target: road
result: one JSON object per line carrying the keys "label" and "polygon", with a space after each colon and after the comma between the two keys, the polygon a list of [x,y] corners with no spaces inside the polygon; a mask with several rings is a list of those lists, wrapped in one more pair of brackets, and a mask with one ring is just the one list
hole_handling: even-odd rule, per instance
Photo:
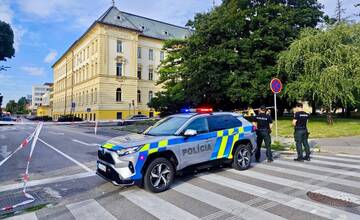
{"label": "road", "polygon": [[[240,172],[227,167],[222,167],[177,177],[174,186],[169,190],[160,194],[152,194],[136,186],[114,186],[94,174],[96,165],[97,149],[99,145],[114,136],[127,134],[107,128],[99,128],[96,137],[91,127],[67,126],[45,126],[41,130],[30,165],[30,180],[26,191],[35,197],[35,202],[7,211],[0,211],[0,217],[11,217],[8,219],[208,219],[356,219],[360,219],[360,156],[348,154],[325,154],[317,153],[310,162],[298,163],[292,161],[293,155],[282,155],[270,164],[264,161],[254,164],[249,170]],[[21,181],[30,151],[30,144],[10,158],[4,165],[0,166],[0,208],[24,200],[22,192],[23,186]],[[0,161],[17,147],[35,129],[35,125],[19,125],[15,126],[0,126]]]}

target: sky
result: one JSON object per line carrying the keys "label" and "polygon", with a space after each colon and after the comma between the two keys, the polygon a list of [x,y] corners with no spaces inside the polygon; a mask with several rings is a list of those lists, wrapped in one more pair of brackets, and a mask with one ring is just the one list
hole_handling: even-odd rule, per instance
{"label": "sky", "polygon": [[[6,71],[0,71],[0,92],[4,97],[3,107],[11,99],[17,100],[21,97],[30,94],[32,85],[42,84],[46,82],[52,82],[53,78],[52,65],[66,50],[76,39],[82,35],[91,24],[94,21],[112,5],[111,0],[0,0],[0,20],[10,23],[14,31],[15,37],[15,42],[14,47],[16,51],[15,57],[5,62],[0,62],[0,66],[4,65],[10,68]],[[115,4],[120,10],[171,23],[178,25],[184,26],[188,20],[193,18],[196,13],[209,11],[213,6],[221,3],[221,0],[159,0],[155,1],[141,0],[115,0]],[[342,0],[343,4],[346,9],[346,15],[355,19],[353,16],[359,9],[354,8],[354,4],[360,0]],[[319,0],[324,6],[324,12],[332,17],[335,13],[335,4],[336,0]]]}

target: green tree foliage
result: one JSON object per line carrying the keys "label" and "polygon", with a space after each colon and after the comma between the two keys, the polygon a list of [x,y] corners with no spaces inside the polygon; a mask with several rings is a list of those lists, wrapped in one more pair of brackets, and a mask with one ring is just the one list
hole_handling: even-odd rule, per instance
{"label": "green tree foliage", "polygon": [[269,87],[269,83],[272,77],[276,75],[276,62],[279,52],[286,49],[297,37],[301,28],[306,27],[315,27],[322,17],[321,5],[315,0],[224,0],[222,4],[207,13],[197,15],[193,20],[188,22],[188,26],[195,30],[191,37],[183,41],[171,41],[165,44],[165,49],[168,53],[167,59],[163,62],[160,68],[160,82],[163,82],[165,91],[158,93],[149,105],[157,110],[171,112],[184,106],[191,106],[210,105],[217,109],[227,110],[237,108],[271,102],[271,93]]}
{"label": "green tree foliage", "polygon": [[25,114],[29,113],[29,110],[27,110],[26,106],[28,103],[25,97],[21,97],[18,101],[19,102],[15,102],[15,100],[11,100],[7,103],[6,108],[5,110],[12,113],[13,114],[15,113],[20,114]]}
{"label": "green tree foliage", "polygon": [[0,21],[0,61],[6,61],[6,57],[7,58],[11,59],[14,55],[15,54],[15,50],[13,46],[14,40],[14,34],[12,29],[9,24],[6,23],[2,21]]}
{"label": "green tree foliage", "polygon": [[16,104],[15,100],[11,100],[7,103],[5,111],[6,110],[7,112],[16,113],[17,109],[17,102]]}
{"label": "green tree foliage", "polygon": [[329,114],[328,115],[329,123],[332,123],[331,111],[338,106],[346,107],[350,105],[355,105],[360,91],[360,24],[352,25],[342,24],[331,27],[326,30],[307,29],[302,32],[299,39],[293,42],[287,51],[281,53],[279,60],[279,71],[285,73],[289,76],[289,81],[285,90],[291,99],[300,100],[311,100],[323,106]]}

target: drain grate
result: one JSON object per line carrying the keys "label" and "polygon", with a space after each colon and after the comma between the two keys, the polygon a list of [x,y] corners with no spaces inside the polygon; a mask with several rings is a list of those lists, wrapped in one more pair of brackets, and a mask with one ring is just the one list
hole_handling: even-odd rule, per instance
{"label": "drain grate", "polygon": [[340,199],[330,197],[319,193],[311,192],[307,192],[307,196],[311,199],[317,202],[328,205],[338,207],[355,207],[359,206],[358,204]]}

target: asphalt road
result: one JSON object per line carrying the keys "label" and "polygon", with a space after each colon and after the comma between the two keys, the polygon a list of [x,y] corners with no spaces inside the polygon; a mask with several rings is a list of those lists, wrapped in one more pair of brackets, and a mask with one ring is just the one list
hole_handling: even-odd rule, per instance
{"label": "asphalt road", "polygon": [[[107,128],[99,128],[96,137],[91,127],[79,126],[47,126],[41,130],[30,165],[30,179],[28,192],[35,197],[35,202],[7,211],[0,211],[0,217],[11,217],[15,219],[204,219],[346,219],[360,219],[360,159],[359,155],[343,154],[316,154],[311,162],[297,163],[292,161],[293,155],[281,155],[271,164],[264,162],[254,163],[250,170],[241,172],[225,167],[177,177],[175,184],[170,190],[160,194],[149,193],[136,186],[120,187],[114,186],[94,174],[96,163],[98,145],[115,136],[127,134]],[[30,152],[30,144],[8,160],[4,165],[0,166],[0,209],[21,200],[23,186],[21,180],[26,167],[26,162]],[[32,125],[21,125],[17,126],[0,126],[0,161],[16,148],[36,127]],[[319,198],[314,201],[311,196]]]}

